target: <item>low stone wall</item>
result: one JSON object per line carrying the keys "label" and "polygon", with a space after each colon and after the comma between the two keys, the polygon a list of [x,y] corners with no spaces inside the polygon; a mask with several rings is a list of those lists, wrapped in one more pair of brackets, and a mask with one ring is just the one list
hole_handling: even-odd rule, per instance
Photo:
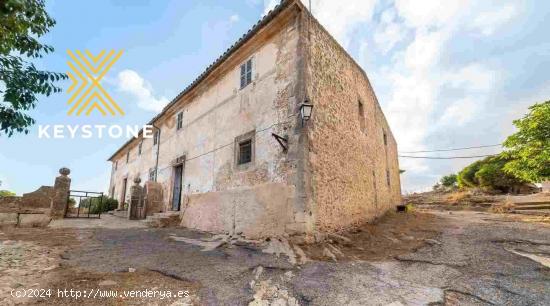
{"label": "low stone wall", "polygon": [[70,187],[70,180],[68,177],[70,170],[66,168],[61,168],[59,172],[61,175],[56,178],[54,186],[42,186],[33,192],[24,194],[20,197],[18,196],[0,197],[0,226],[37,227],[47,226],[53,217],[63,217],[67,204],[68,195]]}
{"label": "low stone wall", "polygon": [[186,198],[182,206],[182,219],[181,226],[216,233],[240,234],[251,239],[276,236],[283,236],[286,226],[292,218],[291,213],[292,200],[294,196],[294,188],[280,183],[269,183],[249,188],[243,188],[225,191],[207,193],[192,195]]}

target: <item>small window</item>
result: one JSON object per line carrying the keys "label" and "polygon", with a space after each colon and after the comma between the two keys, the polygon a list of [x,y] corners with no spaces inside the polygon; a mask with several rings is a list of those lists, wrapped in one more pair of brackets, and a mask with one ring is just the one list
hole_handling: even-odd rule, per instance
{"label": "small window", "polygon": [[142,149],[143,141],[140,141],[139,145],[138,146],[138,154],[140,157],[142,153]]}
{"label": "small window", "polygon": [[248,163],[252,161],[252,141],[253,140],[249,139],[239,143],[238,162],[239,165]]}
{"label": "small window", "polygon": [[390,174],[389,170],[386,170],[386,174],[387,186],[390,186]]}
{"label": "small window", "polygon": [[252,82],[252,75],[253,71],[252,66],[252,59],[253,58],[249,59],[244,63],[240,66],[240,85],[241,89],[245,87]]}
{"label": "small window", "polygon": [[118,161],[115,161],[114,165],[114,169],[117,170],[118,166]]}
{"label": "small window", "polygon": [[149,171],[149,180],[152,181],[156,181],[156,173],[155,168],[151,168]]}
{"label": "small window", "polygon": [[358,101],[358,116],[359,124],[360,128],[363,133],[366,133],[365,120],[365,116],[363,103],[360,101]]}
{"label": "small window", "polygon": [[383,132],[383,137],[384,145],[388,146],[387,145],[387,136],[386,132]]}
{"label": "small window", "polygon": [[181,112],[177,114],[177,118],[176,122],[177,120],[176,126],[177,130],[178,130],[182,129],[183,125],[183,112]]}
{"label": "small window", "polygon": [[159,130],[156,130],[153,137],[153,145],[157,145],[159,142]]}
{"label": "small window", "polygon": [[126,163],[129,163],[130,151],[128,151],[126,155]]}

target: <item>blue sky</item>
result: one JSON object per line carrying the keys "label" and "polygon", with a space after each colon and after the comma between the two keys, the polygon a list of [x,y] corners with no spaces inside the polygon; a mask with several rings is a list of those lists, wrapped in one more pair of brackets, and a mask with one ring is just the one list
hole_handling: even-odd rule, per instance
{"label": "blue sky", "polygon": [[[544,25],[550,17],[550,3],[543,1],[448,1],[312,0],[312,11],[367,72],[402,151],[448,148],[499,143],[513,131],[512,119],[522,117],[528,105],[550,98],[550,38]],[[58,23],[43,40],[56,48],[56,52],[43,59],[38,66],[55,71],[67,71],[67,50],[88,49],[94,53],[104,49],[124,50],[124,54],[103,80],[104,87],[123,108],[126,113],[123,117],[103,117],[99,115],[72,117],[66,116],[68,93],[63,93],[47,98],[41,97],[37,108],[30,113],[39,124],[144,124],[167,102],[176,95],[277,2],[273,0],[199,1],[106,0],[102,1],[48,1],[47,10]],[[109,182],[110,165],[106,160],[126,139],[38,139],[36,125],[29,135],[20,135],[10,138],[0,137],[0,188],[13,190],[19,194],[32,191],[41,185],[51,185],[59,167],[66,166],[72,170],[73,189],[106,191]],[[412,191],[428,188],[443,175],[460,169],[470,161],[459,160],[435,161],[400,159],[401,168],[408,170],[403,176],[403,191]],[[481,150],[458,152],[438,155],[477,155],[498,152],[498,147]],[[69,87],[69,80],[62,87]]]}

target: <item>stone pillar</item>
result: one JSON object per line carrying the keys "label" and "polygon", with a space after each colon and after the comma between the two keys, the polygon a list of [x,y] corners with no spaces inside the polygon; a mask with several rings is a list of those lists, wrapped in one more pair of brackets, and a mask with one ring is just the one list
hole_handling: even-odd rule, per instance
{"label": "stone pillar", "polygon": [[50,211],[50,215],[53,219],[57,219],[64,218],[67,208],[71,179],[67,176],[70,174],[70,170],[64,167],[59,170],[60,176],[56,177],[54,187],[54,196],[51,204]]}
{"label": "stone pillar", "polygon": [[150,181],[145,182],[144,203],[145,215],[151,215],[155,213],[165,212],[165,207],[163,201],[163,191],[161,183]]}
{"label": "stone pillar", "polygon": [[133,220],[142,219],[144,214],[143,209],[143,188],[139,185],[141,181],[138,175],[134,180],[134,185],[130,189],[130,199],[128,211],[128,219]]}
{"label": "stone pillar", "polygon": [[545,193],[550,193],[550,181],[546,181],[542,183],[542,192]]}

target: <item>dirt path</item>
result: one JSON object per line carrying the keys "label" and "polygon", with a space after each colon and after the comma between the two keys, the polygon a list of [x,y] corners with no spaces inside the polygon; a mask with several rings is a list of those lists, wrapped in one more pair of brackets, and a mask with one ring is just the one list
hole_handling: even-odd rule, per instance
{"label": "dirt path", "polygon": [[[22,282],[17,288],[25,288],[34,284],[56,289],[71,288],[82,291],[92,289],[142,292],[147,290],[186,291],[188,295],[182,298],[156,299],[123,298],[85,299],[52,298],[29,300],[8,299],[12,302],[40,303],[50,305],[126,305],[155,303],[161,305],[322,305],[502,305],[550,305],[550,270],[540,258],[550,258],[550,226],[510,220],[501,215],[473,212],[452,212],[430,211],[411,214],[397,214],[386,217],[377,225],[368,225],[343,237],[333,236],[330,242],[301,248],[311,260],[301,265],[291,265],[286,257],[263,253],[261,245],[245,243],[225,244],[211,251],[203,251],[204,247],[184,242],[209,237],[209,235],[182,229],[34,229],[3,231],[0,240],[11,240],[7,245],[20,244],[30,254],[46,254],[50,261],[34,255],[22,260],[23,264],[16,266],[3,255],[0,260],[2,272],[10,271],[10,283],[0,277],[1,288],[11,289],[17,280]],[[41,272],[26,268],[27,260],[37,260],[31,266],[46,270],[54,262],[60,266]],[[31,276],[37,275],[34,283],[20,275],[25,270]],[[172,236],[187,237],[181,241],[173,240]],[[0,298],[7,298],[2,291]]]}

